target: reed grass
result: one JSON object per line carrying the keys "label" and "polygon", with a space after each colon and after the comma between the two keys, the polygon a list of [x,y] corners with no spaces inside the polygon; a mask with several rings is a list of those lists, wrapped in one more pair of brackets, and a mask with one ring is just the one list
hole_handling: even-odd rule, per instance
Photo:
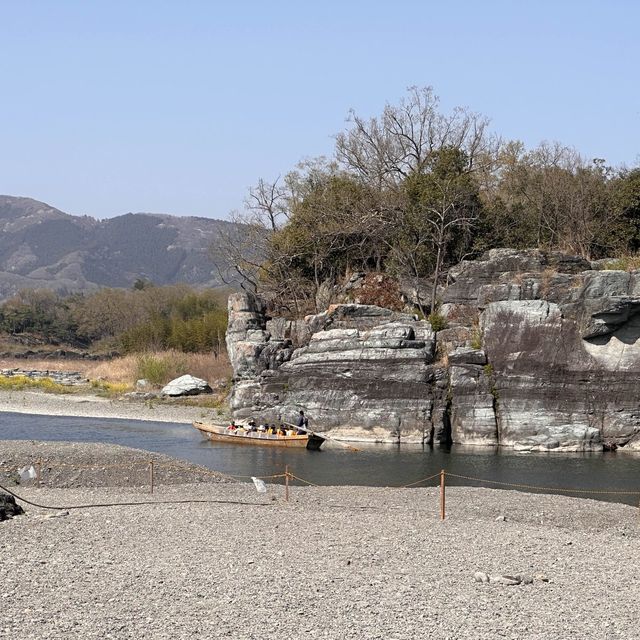
{"label": "reed grass", "polygon": [[[172,350],[129,355],[101,361],[85,360],[4,358],[0,360],[0,369],[28,369],[45,371],[50,370],[71,372],[76,371],[91,381],[91,387],[98,392],[109,396],[122,394],[133,389],[138,379],[146,379],[155,387],[162,386],[174,378],[187,373],[207,381],[213,386],[219,386],[221,381],[228,384],[232,375],[232,369],[226,354],[222,354],[215,358],[212,354],[200,353],[187,353]],[[38,388],[56,393],[72,393],[80,389],[67,387],[46,379],[33,379],[26,376],[0,376],[0,389]],[[210,402],[217,402],[210,398]]]}

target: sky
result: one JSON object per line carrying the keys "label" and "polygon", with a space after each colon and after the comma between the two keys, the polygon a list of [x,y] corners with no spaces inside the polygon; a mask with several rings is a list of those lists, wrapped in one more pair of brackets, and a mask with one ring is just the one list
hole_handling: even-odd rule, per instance
{"label": "sky", "polygon": [[574,146],[585,156],[605,158],[612,165],[640,163],[640,37],[640,3],[634,0],[529,2],[507,1],[303,1],[91,0],[0,0],[0,194],[34,197],[71,214],[105,218],[129,212],[157,212],[224,219],[241,207],[248,188],[260,178],[271,180],[289,171],[304,158],[333,154],[334,135],[345,128],[349,109],[368,117],[380,114],[386,102],[397,103],[409,86],[433,86],[445,112],[462,105],[490,117],[492,130],[506,139],[520,139],[530,148],[547,139]]}

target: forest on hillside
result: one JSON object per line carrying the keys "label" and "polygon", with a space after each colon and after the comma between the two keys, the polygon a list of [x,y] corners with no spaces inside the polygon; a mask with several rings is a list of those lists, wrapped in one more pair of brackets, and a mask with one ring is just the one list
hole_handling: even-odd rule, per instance
{"label": "forest on hillside", "polygon": [[[398,104],[387,104],[379,116],[367,119],[352,111],[346,129],[335,136],[334,157],[307,160],[272,183],[262,179],[249,191],[244,211],[234,219],[247,225],[247,234],[221,242],[224,261],[242,281],[242,287],[265,296],[274,310],[298,316],[326,308],[332,301],[332,292],[354,272],[379,272],[390,278],[437,283],[447,267],[464,259],[471,259],[494,247],[556,249],[592,260],[607,257],[633,256],[640,247],[640,168],[612,167],[603,158],[586,158],[577,151],[558,142],[544,142],[529,150],[520,141],[504,140],[490,130],[488,118],[461,106],[445,114],[431,87],[412,87]],[[437,307],[435,285],[427,299],[417,302],[425,314]]]}

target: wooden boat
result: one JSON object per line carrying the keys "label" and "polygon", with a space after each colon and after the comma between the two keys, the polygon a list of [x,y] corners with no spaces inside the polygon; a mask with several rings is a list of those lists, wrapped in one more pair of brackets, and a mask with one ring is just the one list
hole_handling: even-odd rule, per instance
{"label": "wooden boat", "polygon": [[210,439],[217,442],[221,442],[262,446],[306,448],[310,450],[319,450],[325,439],[317,434],[311,432],[301,435],[277,435],[260,432],[248,431],[244,429],[231,430],[226,426],[195,421],[193,426]]}

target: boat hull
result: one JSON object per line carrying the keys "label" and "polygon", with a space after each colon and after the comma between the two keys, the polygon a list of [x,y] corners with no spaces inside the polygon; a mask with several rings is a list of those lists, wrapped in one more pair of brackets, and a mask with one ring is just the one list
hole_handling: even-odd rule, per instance
{"label": "boat hull", "polygon": [[230,432],[223,426],[200,422],[194,422],[193,426],[204,435],[212,441],[234,444],[273,447],[306,448],[312,450],[319,450],[325,439],[314,434],[283,436],[268,435],[264,433],[256,432],[246,433]]}

